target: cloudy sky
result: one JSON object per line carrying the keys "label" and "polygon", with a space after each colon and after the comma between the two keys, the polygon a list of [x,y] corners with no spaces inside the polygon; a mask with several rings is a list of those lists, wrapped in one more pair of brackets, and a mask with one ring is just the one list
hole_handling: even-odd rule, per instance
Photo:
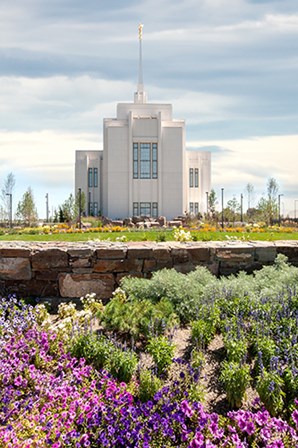
{"label": "cloudy sky", "polygon": [[145,87],[150,101],[173,103],[174,117],[186,120],[187,148],[201,148],[212,152],[212,184],[219,198],[221,189],[225,188],[225,201],[244,193],[244,207],[247,203],[245,188],[248,182],[254,185],[256,204],[259,196],[265,193],[267,180],[272,176],[278,181],[283,211],[293,213],[296,201],[298,207],[298,0],[49,0],[0,0],[0,185],[11,171],[16,179],[13,201],[15,206],[30,185],[33,190],[40,218],[46,215],[45,196],[48,192],[50,211],[63,202],[74,189],[74,162],[76,149],[102,149],[102,118],[115,116],[117,102],[132,101],[137,82],[138,56],[138,24],[143,22],[143,62]]}

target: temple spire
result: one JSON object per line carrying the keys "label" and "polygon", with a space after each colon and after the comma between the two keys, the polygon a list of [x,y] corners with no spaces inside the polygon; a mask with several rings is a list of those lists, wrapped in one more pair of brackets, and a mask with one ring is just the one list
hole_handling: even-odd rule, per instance
{"label": "temple spire", "polygon": [[139,60],[138,77],[137,92],[135,93],[134,100],[135,103],[146,103],[147,99],[146,92],[144,91],[143,76],[142,52],[142,40],[143,28],[143,24],[140,23],[138,27],[139,45]]}

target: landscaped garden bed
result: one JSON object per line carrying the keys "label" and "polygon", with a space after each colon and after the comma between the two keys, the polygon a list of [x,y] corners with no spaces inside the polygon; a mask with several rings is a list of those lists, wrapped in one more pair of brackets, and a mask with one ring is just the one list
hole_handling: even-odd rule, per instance
{"label": "landscaped garden bed", "polygon": [[152,280],[125,277],[108,304],[104,306],[92,294],[82,298],[82,310],[78,311],[73,304],[61,304],[57,316],[50,316],[43,305],[29,306],[12,297],[2,299],[0,305],[0,446],[12,448],[89,446],[97,447],[249,447],[292,448],[298,446],[298,355],[297,329],[298,325],[298,269],[287,264],[285,257],[279,254],[274,266],[266,267],[252,275],[244,274],[218,279],[202,267],[186,275],[168,269],[153,273]]}
{"label": "landscaped garden bed", "polygon": [[298,230],[297,226],[266,226],[265,223],[231,226],[227,225],[223,228],[219,225],[215,226],[203,223],[199,223],[182,227],[177,223],[176,227],[143,228],[130,228],[123,226],[108,225],[102,226],[78,228],[77,225],[57,224],[36,227],[5,229],[0,229],[0,240],[20,241],[86,241],[91,240],[108,241],[155,241],[159,242],[168,241],[217,241],[238,240],[242,241],[259,240],[267,241],[286,240],[298,240]]}

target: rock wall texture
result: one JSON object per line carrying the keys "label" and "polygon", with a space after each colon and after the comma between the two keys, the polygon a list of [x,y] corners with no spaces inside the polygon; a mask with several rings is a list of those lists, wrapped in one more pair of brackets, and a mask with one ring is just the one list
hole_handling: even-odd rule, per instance
{"label": "rock wall texture", "polygon": [[123,276],[128,275],[149,278],[154,271],[165,268],[173,268],[182,273],[187,273],[199,266],[206,266],[215,276],[227,275],[244,270],[249,273],[265,265],[272,264],[278,253],[286,255],[291,264],[298,266],[298,241],[256,242],[240,242],[202,242],[180,243],[176,242],[158,243],[148,242],[132,243],[108,243],[98,242],[76,243],[46,242],[42,243],[26,242],[0,242],[0,294],[5,295],[14,293],[22,297],[37,297],[78,298],[88,293],[95,292],[100,299],[109,299]]}

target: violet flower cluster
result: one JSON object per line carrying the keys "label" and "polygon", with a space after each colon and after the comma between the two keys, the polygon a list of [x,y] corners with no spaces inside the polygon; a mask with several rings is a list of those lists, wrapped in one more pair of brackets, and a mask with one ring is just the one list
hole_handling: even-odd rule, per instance
{"label": "violet flower cluster", "polygon": [[[164,387],[156,393],[153,399],[142,403],[135,398],[125,383],[118,383],[104,371],[97,371],[86,364],[84,359],[78,360],[67,353],[64,343],[52,332],[43,330],[36,325],[30,311],[10,301],[2,315],[0,339],[0,446],[9,448],[58,447],[186,447],[192,448],[233,447],[241,448],[253,446],[273,448],[292,448],[298,445],[298,409],[293,410],[290,423],[278,418],[272,418],[264,408],[254,412],[241,410],[229,413],[226,417],[206,412],[200,403],[191,401],[187,391],[183,389],[183,377],[172,386]],[[16,312],[8,312],[9,303]],[[19,312],[21,308],[23,317]]]}

